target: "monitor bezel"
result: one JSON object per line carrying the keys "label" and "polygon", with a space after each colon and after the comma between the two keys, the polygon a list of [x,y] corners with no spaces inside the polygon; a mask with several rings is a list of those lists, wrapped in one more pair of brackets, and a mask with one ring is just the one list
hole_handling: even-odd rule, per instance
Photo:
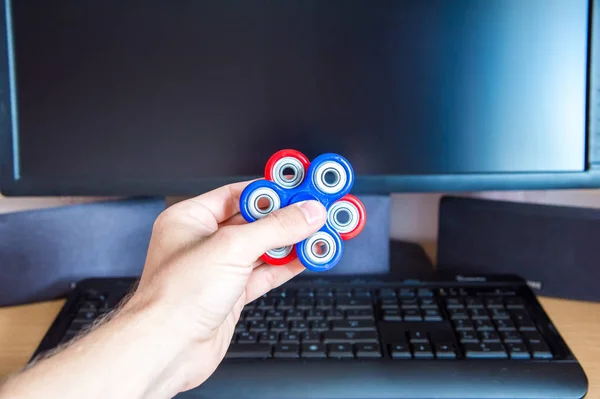
{"label": "monitor bezel", "polygon": [[[599,48],[600,30],[596,22],[600,15],[600,2],[589,0],[589,19],[587,77],[586,147],[585,168],[582,172],[516,173],[496,173],[433,175],[398,175],[356,176],[353,194],[388,194],[400,192],[450,192],[508,190],[584,189],[600,188],[600,159],[594,161],[590,155],[596,146],[595,139],[600,136],[600,123],[595,121],[600,118],[600,74],[593,72],[600,71]],[[229,183],[256,178],[262,176],[228,176],[188,180],[117,180],[113,179],[87,180],[44,180],[21,177],[16,169],[16,123],[14,103],[16,99],[12,84],[14,80],[10,63],[11,41],[10,0],[2,0],[0,27],[5,39],[0,41],[0,126],[0,193],[5,196],[142,196],[195,195]]]}

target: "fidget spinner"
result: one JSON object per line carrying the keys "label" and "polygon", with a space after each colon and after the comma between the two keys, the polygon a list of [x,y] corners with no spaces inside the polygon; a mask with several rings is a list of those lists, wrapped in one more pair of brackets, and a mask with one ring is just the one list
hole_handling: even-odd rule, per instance
{"label": "fidget spinner", "polygon": [[354,183],[354,172],[349,162],[342,156],[330,153],[323,154],[314,159],[311,163],[305,155],[295,150],[287,149],[276,152],[266,163],[265,178],[250,183],[241,194],[240,203],[241,214],[247,222],[254,222],[276,210],[304,200],[318,200],[327,210],[327,221],[321,229],[306,239],[294,245],[272,249],[261,256],[262,260],[271,265],[285,265],[297,257],[308,270],[320,272],[327,271],[339,263],[344,250],[343,241],[356,237],[363,230],[366,220],[366,214],[364,206],[360,200],[349,193]]}

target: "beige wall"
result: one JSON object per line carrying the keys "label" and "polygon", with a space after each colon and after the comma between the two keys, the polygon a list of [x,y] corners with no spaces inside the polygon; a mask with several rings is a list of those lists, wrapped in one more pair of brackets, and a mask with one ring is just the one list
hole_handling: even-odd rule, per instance
{"label": "beige wall", "polygon": [[[430,257],[435,261],[436,250],[435,245],[437,235],[438,203],[442,195],[438,193],[393,194],[392,199],[392,210],[391,237],[419,243],[423,245]],[[550,190],[548,191],[523,191],[468,193],[460,193],[459,195],[551,204],[580,206],[600,208],[600,190]],[[97,197],[63,197],[41,198],[6,198],[0,196],[0,213],[5,213],[29,209],[33,209],[78,203],[84,203],[101,199]],[[178,199],[170,199],[174,202]]]}

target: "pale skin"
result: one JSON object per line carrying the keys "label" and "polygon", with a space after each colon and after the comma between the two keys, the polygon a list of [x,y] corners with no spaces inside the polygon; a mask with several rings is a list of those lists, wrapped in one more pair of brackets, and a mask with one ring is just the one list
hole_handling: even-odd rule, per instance
{"label": "pale skin", "polygon": [[223,187],[174,205],[162,213],[155,222],[145,265],[138,287],[128,300],[107,320],[59,350],[42,358],[29,367],[9,378],[0,388],[0,399],[13,398],[77,399],[82,398],[169,398],[200,385],[210,377],[225,355],[243,306],[302,272],[304,268],[297,259],[286,266],[273,266],[262,263],[259,256],[268,250],[298,242],[320,229],[326,221],[326,211],[319,202],[309,201],[281,209],[254,223],[247,224],[239,213],[239,196],[248,181]]}

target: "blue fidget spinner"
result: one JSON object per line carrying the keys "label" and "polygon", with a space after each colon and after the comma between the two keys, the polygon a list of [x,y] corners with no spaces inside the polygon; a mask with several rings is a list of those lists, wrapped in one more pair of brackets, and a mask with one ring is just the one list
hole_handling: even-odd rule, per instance
{"label": "blue fidget spinner", "polygon": [[242,192],[240,200],[240,211],[246,222],[254,222],[276,210],[304,200],[316,200],[322,203],[327,210],[327,221],[321,229],[306,239],[294,245],[270,250],[261,257],[266,263],[273,265],[285,265],[297,257],[307,269],[319,272],[326,271],[334,267],[340,260],[344,251],[343,241],[356,237],[362,230],[366,222],[366,214],[364,206],[360,200],[349,193],[354,183],[354,172],[349,162],[342,156],[330,153],[323,154],[314,159],[311,163],[305,155],[295,150],[280,150],[268,160],[265,170],[265,179],[252,182]]}

